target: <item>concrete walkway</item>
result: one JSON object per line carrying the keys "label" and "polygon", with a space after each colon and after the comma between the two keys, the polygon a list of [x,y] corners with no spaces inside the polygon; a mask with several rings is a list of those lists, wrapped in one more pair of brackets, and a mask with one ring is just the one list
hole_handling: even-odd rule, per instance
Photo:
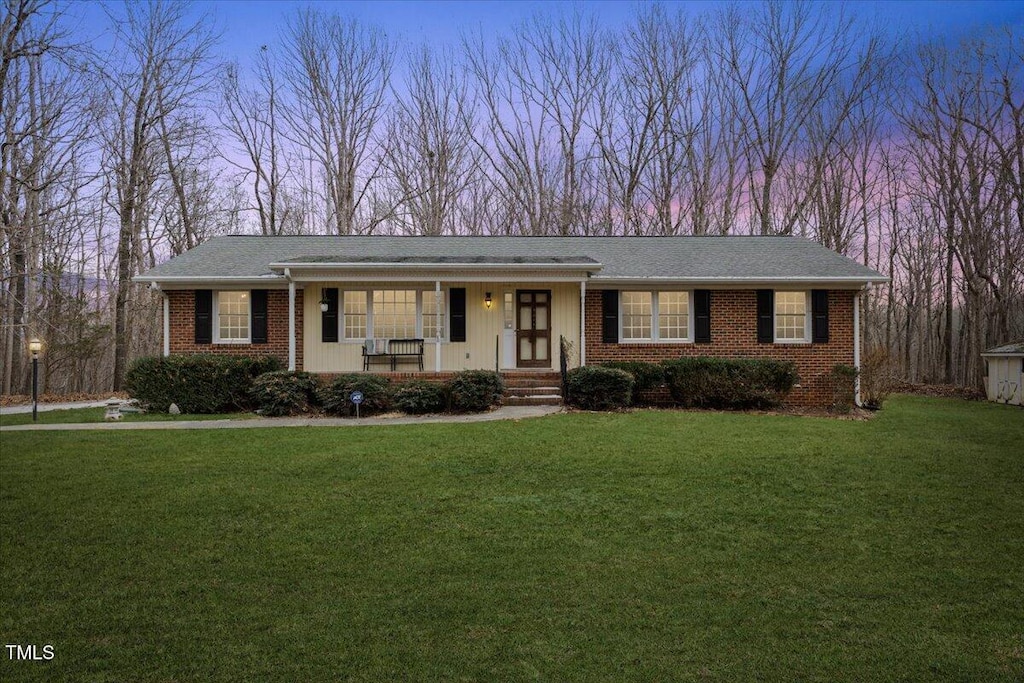
{"label": "concrete walkway", "polygon": [[[106,406],[106,401],[80,401],[76,402],[54,403],[38,403],[38,412],[71,409],[101,407]],[[0,415],[21,414],[32,413],[32,403],[2,407],[0,407]]]}
{"label": "concrete walkway", "polygon": [[[558,413],[563,410],[561,406],[504,406],[491,412],[470,414],[391,417],[345,418],[265,418],[230,420],[192,420],[137,422],[109,422],[62,424],[30,424],[0,427],[0,432],[19,431],[114,430],[206,429],[238,429],[292,427],[346,427],[445,423],[470,423],[500,420],[514,420],[537,417]],[[80,404],[73,407],[87,407]]]}

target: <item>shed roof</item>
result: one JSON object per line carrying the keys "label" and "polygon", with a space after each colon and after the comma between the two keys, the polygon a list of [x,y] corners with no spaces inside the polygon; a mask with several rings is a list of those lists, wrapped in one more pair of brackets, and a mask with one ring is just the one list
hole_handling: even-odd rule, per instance
{"label": "shed roof", "polygon": [[1006,355],[1013,356],[1020,355],[1024,356],[1024,341],[1019,341],[1006,344],[986,350],[982,355]]}

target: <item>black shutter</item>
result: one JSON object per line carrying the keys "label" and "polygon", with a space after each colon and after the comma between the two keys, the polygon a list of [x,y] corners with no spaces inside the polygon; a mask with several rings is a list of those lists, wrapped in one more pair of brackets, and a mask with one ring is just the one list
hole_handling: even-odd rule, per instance
{"label": "black shutter", "polygon": [[194,297],[194,340],[195,344],[208,344],[212,343],[212,323],[213,294],[212,290],[196,290]]}
{"label": "black shutter", "polygon": [[449,290],[450,316],[450,342],[463,342],[467,341],[466,328],[466,288],[452,288]]}
{"label": "black shutter", "polygon": [[711,343],[711,290],[694,290],[694,295],[695,315],[694,322],[695,326],[694,333],[696,343]]}
{"label": "black shutter", "polygon": [[812,324],[812,343],[828,343],[829,339],[829,323],[828,290],[812,290],[811,294]]}
{"label": "black shutter", "polygon": [[618,343],[619,335],[618,290],[602,290],[602,297],[603,343]]}
{"label": "black shutter", "polygon": [[251,344],[266,344],[268,340],[268,317],[267,313],[268,301],[268,290],[251,290],[250,294],[251,300]]}
{"label": "black shutter", "polygon": [[757,341],[760,343],[774,343],[774,294],[773,290],[757,290]]}
{"label": "black shutter", "polygon": [[339,342],[339,292],[338,288],[322,288],[322,294],[323,300],[327,302],[327,310],[321,312],[322,343]]}

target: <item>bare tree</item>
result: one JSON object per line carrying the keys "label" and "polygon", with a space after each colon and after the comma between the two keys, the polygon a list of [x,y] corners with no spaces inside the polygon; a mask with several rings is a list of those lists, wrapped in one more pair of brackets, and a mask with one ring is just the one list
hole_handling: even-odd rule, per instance
{"label": "bare tree", "polygon": [[300,231],[302,221],[295,203],[289,200],[289,182],[292,170],[282,130],[282,110],[284,106],[282,86],[267,45],[262,45],[253,70],[254,85],[248,87],[243,81],[238,64],[228,64],[223,77],[223,107],[220,111],[220,123],[237,145],[236,150],[245,155],[248,165],[240,165],[232,155],[225,155],[227,161],[241,169],[240,182],[251,185],[251,194],[259,220],[261,234],[274,235]]}
{"label": "bare tree", "polygon": [[465,190],[478,180],[478,154],[466,125],[472,125],[471,104],[466,77],[458,73],[449,54],[439,57],[425,46],[409,57],[409,74],[402,90],[394,95],[395,107],[387,123],[382,155],[387,178],[393,184],[394,204],[398,206],[394,220],[401,232],[429,235],[456,234],[460,229],[459,202],[466,200]]}
{"label": "bare tree", "polygon": [[789,201],[782,207],[776,192],[783,171],[789,165],[801,163],[807,151],[803,145],[809,123],[816,114],[826,123],[826,138],[838,132],[875,73],[872,58],[878,47],[877,39],[869,36],[858,54],[857,47],[865,37],[850,17],[831,15],[825,7],[804,2],[785,3],[770,0],[751,12],[734,6],[719,14],[713,46],[722,72],[727,74],[746,113],[744,130],[748,182],[757,231],[763,234],[791,234],[805,207],[809,193],[804,189],[788,187]]}
{"label": "bare tree", "polygon": [[292,141],[305,149],[318,165],[323,175],[329,222],[336,233],[341,235],[369,231],[392,213],[368,205],[373,186],[381,172],[381,159],[374,149],[375,135],[387,112],[387,95],[393,67],[394,48],[382,31],[308,7],[294,15],[288,23],[283,46],[283,74],[293,94],[284,112],[290,127]]}
{"label": "bare tree", "polygon": [[[144,230],[153,215],[157,182],[166,169],[182,207],[180,216],[185,236],[194,233],[179,163],[173,156],[171,133],[180,125],[187,127],[196,121],[187,116],[209,86],[212,69],[210,58],[216,37],[208,28],[207,19],[189,20],[187,5],[154,0],[146,4],[129,4],[124,7],[124,16],[110,16],[117,29],[118,44],[114,53],[96,66],[105,74],[104,86],[110,107],[108,121],[103,130],[103,164],[111,179],[108,199],[118,218],[116,294],[114,312],[114,362],[112,380],[114,388],[121,388],[127,360],[131,351],[131,279],[139,267]],[[186,244],[195,239],[186,236]]]}

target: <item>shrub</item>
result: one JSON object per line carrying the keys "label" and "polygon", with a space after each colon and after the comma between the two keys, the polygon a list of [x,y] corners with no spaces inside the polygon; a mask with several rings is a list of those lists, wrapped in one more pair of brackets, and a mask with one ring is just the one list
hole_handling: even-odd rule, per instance
{"label": "shrub", "polygon": [[252,409],[250,393],[255,377],[280,368],[280,361],[272,356],[253,358],[199,354],[141,358],[132,363],[126,375],[126,388],[130,395],[153,411],[166,412],[172,403],[176,403],[182,413],[190,414],[227,412]]}
{"label": "shrub", "polygon": [[360,373],[353,373],[339,376],[320,391],[320,401],[325,411],[334,415],[347,416],[356,416],[356,406],[350,402],[349,397],[354,390],[362,392],[364,399],[359,408],[359,416],[377,414],[389,411],[392,405],[392,391],[390,379],[379,375]]}
{"label": "shrub", "polygon": [[262,415],[274,417],[292,415],[308,412],[316,400],[318,382],[314,376],[306,372],[275,371],[263,374],[255,379],[251,391],[252,400]]}
{"label": "shrub", "polygon": [[625,408],[631,403],[635,381],[633,375],[621,369],[598,366],[585,366],[571,369],[567,376],[568,400],[571,405],[588,410],[611,410]]}
{"label": "shrub", "polygon": [[504,391],[504,384],[499,374],[493,371],[479,370],[468,370],[457,373],[447,384],[453,410],[465,412],[482,412],[500,404]]}
{"label": "shrub", "polygon": [[849,413],[853,407],[858,370],[854,367],[837,363],[829,375],[833,393],[831,408],[834,412]]}
{"label": "shrub", "polygon": [[443,412],[447,404],[445,388],[441,384],[419,380],[414,380],[395,387],[393,394],[393,404],[396,409],[409,414],[422,414]]}
{"label": "shrub", "polygon": [[698,358],[687,358],[663,362],[667,386],[674,401],[684,407],[700,407],[730,409],[765,408],[777,406],[792,388],[798,379],[795,365],[791,362],[763,359],[726,359],[702,357]]}
{"label": "shrub", "polygon": [[861,397],[863,406],[872,410],[877,410],[881,408],[884,402],[892,392],[895,386],[895,381],[891,358],[887,350],[883,348],[877,348],[866,353],[862,359],[860,371]]}
{"label": "shrub", "polygon": [[604,367],[622,370],[633,376],[634,380],[633,392],[649,391],[657,388],[663,384],[665,380],[664,368],[660,364],[637,361],[613,361],[600,364]]}

